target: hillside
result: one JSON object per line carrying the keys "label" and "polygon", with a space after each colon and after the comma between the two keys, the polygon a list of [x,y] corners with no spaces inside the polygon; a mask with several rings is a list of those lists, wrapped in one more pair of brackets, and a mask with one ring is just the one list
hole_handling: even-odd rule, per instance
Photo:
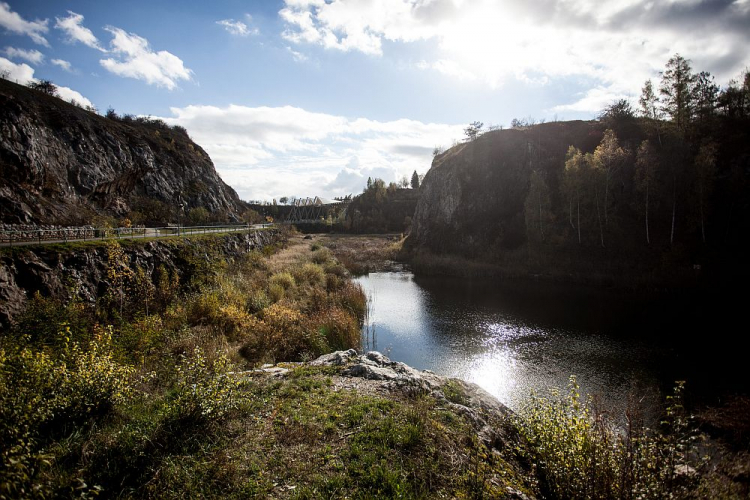
{"label": "hillside", "polygon": [[106,118],[67,103],[60,99],[4,80],[0,82],[0,223],[89,224],[98,215],[139,218],[139,222],[163,224],[176,220],[181,196],[185,211],[202,207],[217,220],[235,217],[243,205],[235,191],[221,180],[206,152],[189,138],[184,129],[171,128],[159,120]]}
{"label": "hillside", "polygon": [[612,283],[637,282],[656,283],[735,278],[748,273],[744,255],[750,227],[750,197],[747,189],[750,171],[750,128],[747,120],[718,116],[687,131],[677,129],[670,124],[630,116],[591,121],[557,122],[486,133],[474,141],[461,144],[437,156],[424,180],[407,246],[412,252],[417,270],[493,273],[510,276],[547,275],[558,279]]}

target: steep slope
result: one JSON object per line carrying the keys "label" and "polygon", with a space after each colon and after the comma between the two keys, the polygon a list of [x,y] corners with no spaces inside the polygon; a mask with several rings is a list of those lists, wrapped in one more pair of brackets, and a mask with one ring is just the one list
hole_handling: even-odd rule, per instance
{"label": "steep slope", "polygon": [[[715,280],[724,282],[750,275],[745,254],[750,235],[750,122],[717,114],[682,131],[672,124],[631,117],[598,121],[555,122],[517,129],[492,131],[436,156],[424,180],[406,247],[413,253],[416,271],[441,268],[464,274],[492,272],[505,276],[546,275],[559,279],[624,284],[683,284]],[[573,156],[567,170],[569,149]],[[466,269],[478,264],[480,271]]]}
{"label": "steep slope", "polygon": [[221,180],[207,154],[187,136],[184,130],[170,128],[160,122],[112,120],[84,110],[61,100],[0,79],[0,223],[88,223],[95,214],[122,216],[144,203],[160,202],[167,218],[175,215],[181,196],[186,208],[203,207],[212,213],[231,218],[242,206],[235,191]]}
{"label": "steep slope", "polygon": [[541,169],[549,173],[550,178],[556,177],[564,162],[567,149],[570,144],[591,151],[601,138],[602,127],[593,122],[576,121],[551,123],[536,127],[524,129],[499,130],[486,133],[474,141],[456,146],[436,157],[420,188],[421,195],[416,208],[409,245],[436,253],[454,253],[470,257],[480,256],[497,248],[512,249],[525,243],[524,201],[527,194],[529,177],[532,169]]}

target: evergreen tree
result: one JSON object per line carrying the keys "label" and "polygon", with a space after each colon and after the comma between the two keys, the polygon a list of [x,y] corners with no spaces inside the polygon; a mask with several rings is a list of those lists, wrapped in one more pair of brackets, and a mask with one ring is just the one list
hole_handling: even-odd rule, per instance
{"label": "evergreen tree", "polygon": [[420,184],[420,181],[419,176],[415,170],[412,175],[411,180],[411,188],[414,189],[418,189]]}
{"label": "evergreen tree", "polygon": [[692,72],[690,62],[676,53],[667,63],[666,68],[662,75],[662,79],[659,91],[663,98],[662,103],[665,111],[672,119],[678,129],[685,130],[689,124],[694,105],[694,86],[697,78]]}

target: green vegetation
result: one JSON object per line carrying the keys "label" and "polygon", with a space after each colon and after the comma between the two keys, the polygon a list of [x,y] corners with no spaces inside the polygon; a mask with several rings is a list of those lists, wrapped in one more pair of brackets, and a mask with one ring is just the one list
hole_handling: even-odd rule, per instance
{"label": "green vegetation", "polygon": [[341,223],[340,227],[344,232],[361,233],[401,233],[409,230],[419,196],[419,178],[415,171],[412,177],[412,188],[408,190],[409,183],[407,179],[400,186],[393,182],[386,186],[382,179],[369,179],[366,187],[362,194],[354,198],[347,209],[345,220]]}
{"label": "green vegetation", "polygon": [[[183,262],[180,274],[159,266],[150,273],[130,259],[118,242],[107,242],[105,289],[94,306],[76,299],[66,302],[35,295],[12,329],[0,339],[0,440],[4,443],[0,465],[0,498],[66,496],[91,496],[102,490],[111,495],[164,497],[178,490],[161,476],[196,472],[195,479],[207,472],[199,470],[209,454],[220,453],[217,447],[232,431],[227,422],[259,418],[253,405],[258,398],[246,375],[237,375],[264,361],[293,361],[359,345],[359,332],[366,305],[363,293],[325,250],[294,252],[276,245],[264,253],[252,252],[237,261],[225,261],[214,240],[206,239],[198,255],[189,246],[176,243],[174,250]],[[276,260],[292,252],[283,262],[288,271],[272,271]],[[199,487],[216,496],[222,491],[209,482]],[[282,287],[282,295],[273,297],[274,286]]]}
{"label": "green vegetation", "polygon": [[606,411],[596,408],[592,400],[582,401],[574,376],[565,396],[555,392],[549,397],[533,397],[519,419],[519,427],[532,446],[530,458],[537,465],[543,488],[553,498],[607,499],[654,498],[684,498],[698,485],[699,477],[695,470],[703,464],[696,454],[693,442],[697,436],[690,425],[682,400],[683,384],[679,383],[670,397],[660,433],[646,429],[636,407],[628,410],[624,428],[618,428]]}

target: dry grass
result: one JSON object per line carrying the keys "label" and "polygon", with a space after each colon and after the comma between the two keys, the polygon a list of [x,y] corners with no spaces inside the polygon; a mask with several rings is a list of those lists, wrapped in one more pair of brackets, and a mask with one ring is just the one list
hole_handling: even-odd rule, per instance
{"label": "dry grass", "polygon": [[354,275],[360,275],[372,272],[390,270],[400,266],[396,261],[401,253],[404,237],[400,234],[388,235],[322,235],[317,238],[318,242],[331,250],[336,259],[340,262]]}

